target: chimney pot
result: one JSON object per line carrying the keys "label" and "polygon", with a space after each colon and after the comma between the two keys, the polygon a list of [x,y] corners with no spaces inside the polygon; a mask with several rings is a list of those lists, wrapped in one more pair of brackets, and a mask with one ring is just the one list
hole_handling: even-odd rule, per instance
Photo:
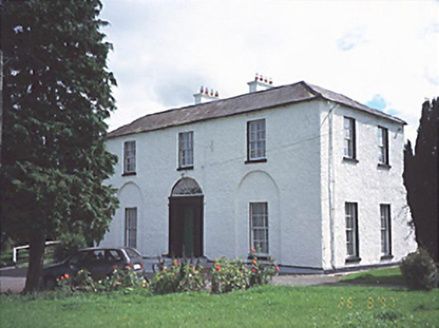
{"label": "chimney pot", "polygon": [[208,90],[210,89],[207,87],[201,86],[199,90],[199,93],[194,94],[195,104],[199,104],[211,101],[212,100],[217,100],[216,98],[220,97],[219,96],[219,92],[213,89]]}
{"label": "chimney pot", "polygon": [[265,90],[273,87],[273,83],[272,78],[269,78],[260,74],[256,73],[255,80],[248,82],[249,88],[249,93]]}

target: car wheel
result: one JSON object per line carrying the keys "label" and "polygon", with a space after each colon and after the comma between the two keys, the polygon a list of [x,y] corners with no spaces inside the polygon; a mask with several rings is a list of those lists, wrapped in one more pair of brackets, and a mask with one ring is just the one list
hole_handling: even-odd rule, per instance
{"label": "car wheel", "polygon": [[56,285],[56,281],[55,278],[51,277],[49,277],[44,279],[44,289],[47,290],[54,290]]}

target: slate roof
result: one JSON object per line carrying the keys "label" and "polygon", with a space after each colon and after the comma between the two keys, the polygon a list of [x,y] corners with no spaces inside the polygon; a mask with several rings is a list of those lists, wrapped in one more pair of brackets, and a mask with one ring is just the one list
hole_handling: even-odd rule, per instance
{"label": "slate roof", "polygon": [[294,103],[310,101],[317,99],[325,99],[357,110],[388,119],[401,124],[406,124],[403,120],[366,106],[345,96],[302,81],[296,83],[272,88],[267,90],[245,94],[230,98],[179,108],[151,114],[142,117],[109,133],[106,138],[113,138],[126,135],[152,131],[197,122],[255,111],[282,106]]}

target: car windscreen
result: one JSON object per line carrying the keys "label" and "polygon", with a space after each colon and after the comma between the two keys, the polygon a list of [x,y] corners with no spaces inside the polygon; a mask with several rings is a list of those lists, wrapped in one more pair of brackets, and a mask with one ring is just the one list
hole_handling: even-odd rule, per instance
{"label": "car windscreen", "polygon": [[139,253],[135,250],[131,248],[125,248],[125,249],[127,253],[130,258],[134,258],[141,257],[141,254]]}

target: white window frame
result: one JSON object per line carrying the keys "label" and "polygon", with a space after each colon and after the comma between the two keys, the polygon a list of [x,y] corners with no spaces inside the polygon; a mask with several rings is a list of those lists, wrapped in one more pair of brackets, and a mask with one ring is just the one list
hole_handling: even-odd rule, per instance
{"label": "white window frame", "polygon": [[136,171],[136,142],[135,140],[132,140],[124,142],[124,174],[135,173]]}
{"label": "white window frame", "polygon": [[345,205],[346,242],[346,251],[347,259],[354,259],[359,258],[359,248],[358,217],[358,204],[356,203],[346,202]]}
{"label": "white window frame", "polygon": [[266,119],[256,119],[258,120],[247,121],[247,160],[251,161],[266,160]]}
{"label": "white window frame", "polygon": [[179,155],[179,168],[192,168],[194,165],[194,134],[192,130],[188,132],[183,132],[179,133],[178,139]]}
{"label": "white window frame", "polygon": [[378,163],[384,165],[389,165],[389,146],[388,129],[380,126],[378,126]]}
{"label": "white window frame", "polygon": [[125,228],[124,245],[128,247],[137,248],[137,222],[138,214],[137,207],[131,207],[129,208],[125,208]]}
{"label": "white window frame", "polygon": [[355,119],[348,117],[344,117],[344,157],[350,159],[356,159],[356,138]]}
{"label": "white window frame", "polygon": [[391,232],[391,206],[388,204],[380,204],[381,232],[381,252],[382,256],[391,256],[392,249]]}
{"label": "white window frame", "polygon": [[[249,204],[250,220],[250,248],[254,248],[258,255],[267,256],[269,253],[269,232],[268,209],[268,202],[252,202]],[[261,224],[256,225],[256,221],[258,218],[262,220]],[[261,237],[256,238],[256,232],[260,232]],[[260,211],[258,213],[258,207]],[[261,250],[258,252],[259,248]]]}

